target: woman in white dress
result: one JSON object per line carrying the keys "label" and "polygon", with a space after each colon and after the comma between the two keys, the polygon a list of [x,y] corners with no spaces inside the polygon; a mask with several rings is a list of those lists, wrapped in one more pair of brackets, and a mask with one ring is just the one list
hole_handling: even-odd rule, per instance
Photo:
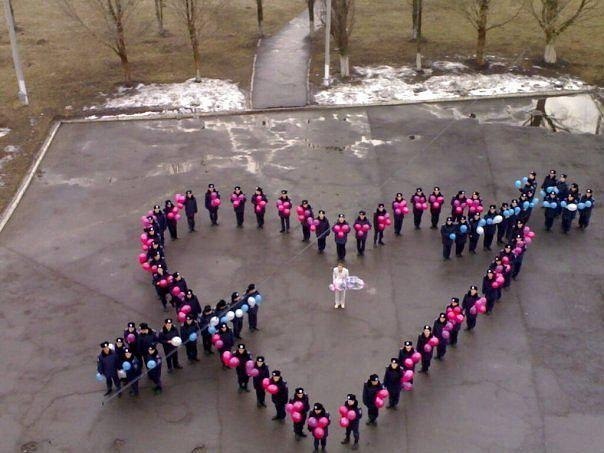
{"label": "woman in white dress", "polygon": [[335,303],[334,308],[340,308],[345,309],[345,300],[347,284],[347,279],[349,276],[349,272],[347,268],[345,268],[342,262],[339,262],[337,266],[333,268],[333,272],[332,283],[334,287],[335,299]]}

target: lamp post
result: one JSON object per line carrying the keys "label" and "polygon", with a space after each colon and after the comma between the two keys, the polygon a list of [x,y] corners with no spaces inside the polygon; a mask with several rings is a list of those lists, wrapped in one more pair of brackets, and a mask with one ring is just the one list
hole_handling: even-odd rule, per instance
{"label": "lamp post", "polygon": [[323,84],[326,87],[328,87],[330,83],[330,79],[329,75],[330,71],[330,40],[331,18],[331,4],[332,0],[326,0],[326,4],[325,33],[325,70]]}
{"label": "lamp post", "polygon": [[17,44],[14,22],[14,20],[10,6],[9,0],[4,0],[4,7],[12,53],[13,60],[18,83],[19,90],[18,95],[20,100],[24,105],[28,105],[29,103],[25,81],[22,70]]}

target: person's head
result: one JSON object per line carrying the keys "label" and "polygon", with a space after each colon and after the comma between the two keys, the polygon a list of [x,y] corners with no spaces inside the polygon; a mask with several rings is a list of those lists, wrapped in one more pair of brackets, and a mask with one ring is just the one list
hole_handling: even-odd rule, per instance
{"label": "person's head", "polygon": [[446,220],[446,224],[448,225],[452,225],[453,223],[453,218],[451,217],[447,217]]}
{"label": "person's head", "polygon": [[187,314],[185,318],[185,322],[187,325],[191,325],[193,322],[193,316],[191,314]]}
{"label": "person's head", "polygon": [[187,190],[186,193],[186,197],[188,198],[192,198],[193,196],[193,195],[191,190]]}
{"label": "person's head", "polygon": [[319,210],[318,213],[318,218],[320,219],[324,219],[325,217],[325,211],[323,210]]}
{"label": "person's head", "polygon": [[511,206],[513,207],[517,207],[518,205],[518,200],[516,199],[512,199],[510,203]]}
{"label": "person's head", "polygon": [[256,361],[255,361],[257,366],[259,367],[264,365],[265,364],[265,360],[264,356],[257,356]]}
{"label": "person's head", "polygon": [[403,195],[403,194],[399,192],[399,193],[396,194],[395,198],[400,201],[401,199],[402,201]]}
{"label": "person's head", "polygon": [[235,186],[233,190],[234,190],[234,193],[238,195],[241,194],[241,187],[239,186]]}
{"label": "person's head", "polygon": [[211,183],[209,184],[208,185],[208,192],[214,192],[215,190],[215,185]]}
{"label": "person's head", "polygon": [[382,211],[386,208],[385,207],[383,203],[379,203],[381,204],[378,204],[378,211]]}
{"label": "person's head", "polygon": [[437,186],[435,186],[433,190],[433,191],[435,194],[439,194],[440,192],[440,188]]}
{"label": "person's head", "polygon": [[472,285],[469,290],[470,294],[474,296],[475,295],[478,293],[478,287],[474,285]]}
{"label": "person's head", "polygon": [[504,210],[508,209],[509,206],[507,202],[506,204],[505,202],[501,204],[501,209]]}
{"label": "person's head", "polygon": [[452,297],[451,300],[450,304],[455,307],[459,305],[459,298],[455,297]]}
{"label": "person's head", "polygon": [[160,264],[158,264],[157,267],[157,273],[160,275],[164,275],[164,269],[162,265]]}
{"label": "person's head", "polygon": [[303,207],[307,207],[309,203],[308,204],[308,200],[302,200],[301,204],[302,204]]}
{"label": "person's head", "polygon": [[256,195],[263,195],[263,189],[260,187],[256,187],[255,192]]}
{"label": "person's head", "polygon": [[246,348],[245,344],[238,344],[237,349],[238,352],[240,353],[244,353],[246,352]]}
{"label": "person's head", "polygon": [[154,205],[153,210],[154,213],[157,214],[161,212],[161,209],[159,205]]}
{"label": "person's head", "polygon": [[170,329],[172,328],[173,324],[173,322],[171,318],[166,318],[164,321],[164,327],[169,330]]}
{"label": "person's head", "polygon": [[509,243],[504,246],[504,250],[506,253],[510,253],[512,251],[512,247]]}
{"label": "person's head", "polygon": [[550,192],[548,195],[550,199],[551,199],[555,200],[557,196],[555,192]]}
{"label": "person's head", "polygon": [[561,174],[559,178],[560,183],[561,182],[565,182],[567,178],[567,175],[565,174]]}
{"label": "person's head", "polygon": [[551,178],[555,178],[556,176],[556,170],[552,169],[549,172],[549,177]]}
{"label": "person's head", "polygon": [[417,187],[419,188],[416,188],[416,194],[418,195],[422,195],[423,193],[423,191],[421,187]]}
{"label": "person's head", "polygon": [[121,348],[124,347],[124,339],[120,337],[119,336],[116,340],[115,344],[117,348]]}
{"label": "person's head", "polygon": [[494,277],[494,273],[492,269],[488,269],[486,274],[489,279],[492,279]]}
{"label": "person's head", "polygon": [[356,395],[352,394],[348,394],[346,400],[346,405],[351,406],[356,406],[358,403],[356,397]]}
{"label": "person's head", "polygon": [[271,378],[274,382],[278,382],[282,379],[281,374],[282,373],[278,370],[273,370],[271,374],[272,375]]}
{"label": "person's head", "polygon": [[457,198],[461,198],[465,197],[465,191],[463,190],[459,190],[457,194]]}
{"label": "person's head", "polygon": [[194,295],[192,290],[190,289],[189,288],[186,292],[186,298],[189,299],[193,297]]}
{"label": "person's head", "polygon": [[172,276],[176,281],[180,281],[181,280],[181,276],[179,272],[176,272],[172,274]]}
{"label": "person's head", "polygon": [[446,323],[446,317],[445,313],[443,313],[441,312],[438,319],[440,323]]}
{"label": "person's head", "polygon": [[480,197],[480,193],[476,191],[474,191],[472,195],[472,199],[475,200],[479,199]]}
{"label": "person's head", "polygon": [[228,327],[226,323],[221,323],[219,326],[219,330],[222,332],[226,332],[228,331]]}
{"label": "person's head", "polygon": [[133,355],[131,350],[128,348],[124,348],[124,355],[127,360],[131,359]]}
{"label": "person's head", "polygon": [[413,343],[410,341],[404,341],[404,349],[408,351],[412,349]]}
{"label": "person's head", "polygon": [[586,197],[591,198],[593,194],[593,190],[590,188],[586,190]]}
{"label": "person's head", "polygon": [[287,198],[288,191],[286,190],[281,190],[280,195],[281,193],[280,197],[283,198]]}
{"label": "person's head", "polygon": [[422,332],[425,337],[427,337],[431,335],[432,330],[430,326],[429,325],[425,325]]}
{"label": "person's head", "polygon": [[147,334],[149,331],[149,327],[147,323],[141,323],[139,324],[140,332],[143,334]]}
{"label": "person's head", "polygon": [[147,234],[150,235],[155,235],[155,230],[153,226],[149,226],[147,230]]}
{"label": "person's head", "polygon": [[370,374],[369,380],[370,384],[375,386],[379,385],[379,378],[377,374],[372,374],[371,376]]}
{"label": "person's head", "polygon": [[248,293],[253,292],[256,290],[255,284],[251,283],[250,283],[247,288],[247,291]]}
{"label": "person's head", "polygon": [[165,203],[165,207],[168,208],[173,208],[174,206],[171,200],[166,200]]}
{"label": "person's head", "polygon": [[127,326],[127,330],[130,332],[135,332],[136,328],[135,323],[133,322],[128,322]]}
{"label": "person's head", "polygon": [[338,217],[338,222],[340,223],[344,223],[345,221],[345,215],[343,214],[339,214]]}
{"label": "person's head", "polygon": [[358,214],[360,219],[365,219],[366,215],[366,212],[362,210],[358,212],[360,213]]}
{"label": "person's head", "polygon": [[100,346],[103,353],[107,354],[110,352],[109,343],[108,341],[104,341],[100,343]]}
{"label": "person's head", "polygon": [[151,355],[155,355],[157,351],[156,348],[156,346],[153,342],[148,348],[148,354]]}
{"label": "person's head", "polygon": [[460,223],[466,223],[467,221],[467,220],[466,216],[461,216],[460,219]]}
{"label": "person's head", "polygon": [[574,192],[579,190],[579,187],[577,183],[572,183],[571,186],[571,190]]}
{"label": "person's head", "polygon": [[[491,213],[495,213],[497,208],[496,205],[492,204],[489,207],[489,212]],[[507,209],[507,205],[506,203],[506,207]]]}
{"label": "person's head", "polygon": [[217,311],[221,311],[225,309],[227,305],[226,301],[223,299],[222,299],[217,303],[216,308]]}
{"label": "person's head", "polygon": [[324,406],[320,403],[315,403],[313,407],[313,412],[316,414],[320,414],[324,412]]}
{"label": "person's head", "polygon": [[213,312],[211,305],[205,305],[203,309],[203,314],[207,315]]}
{"label": "person's head", "polygon": [[534,180],[536,178],[537,174],[535,171],[531,171],[528,176],[529,181],[530,180]]}
{"label": "person's head", "polygon": [[303,388],[300,387],[295,389],[295,394],[296,398],[301,399],[305,394],[305,392]]}
{"label": "person's head", "polygon": [[390,365],[391,368],[396,369],[399,367],[399,362],[397,358],[391,358]]}
{"label": "person's head", "polygon": [[479,212],[475,212],[472,216],[472,220],[477,221],[481,220],[480,219],[480,214]]}
{"label": "person's head", "polygon": [[238,292],[233,292],[231,295],[231,301],[232,303],[236,301],[239,297],[240,296]]}
{"label": "person's head", "polygon": [[337,264],[337,267],[339,271],[342,271],[344,267],[344,263],[341,261],[340,260]]}
{"label": "person's head", "polygon": [[575,200],[575,197],[573,193],[569,193],[568,196],[568,201],[571,202]]}

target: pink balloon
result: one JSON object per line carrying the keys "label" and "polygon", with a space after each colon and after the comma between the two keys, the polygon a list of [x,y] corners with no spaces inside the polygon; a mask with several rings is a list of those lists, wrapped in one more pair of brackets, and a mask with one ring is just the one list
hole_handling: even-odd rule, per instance
{"label": "pink balloon", "polygon": [[391,225],[391,221],[390,219],[386,219],[385,223],[387,226]]}
{"label": "pink balloon", "polygon": [[339,409],[338,409],[341,416],[346,416],[348,414],[348,410],[345,405],[341,406],[340,405]]}
{"label": "pink balloon", "polygon": [[451,310],[452,311],[448,311],[446,317],[447,315],[447,319],[451,321],[454,321],[456,317],[456,314]]}
{"label": "pink balloon", "polygon": [[302,411],[304,407],[304,405],[301,401],[297,401],[293,403],[293,409],[298,412]]}
{"label": "pink balloon", "polygon": [[461,307],[457,306],[453,308],[453,311],[456,315],[461,313],[462,311]]}
{"label": "pink balloon", "polygon": [[329,424],[329,419],[325,417],[321,417],[318,421],[318,423],[319,427],[324,428],[328,426]]}
{"label": "pink balloon", "polygon": [[381,398],[377,397],[375,400],[375,404],[377,408],[382,408],[384,405],[384,400]]}
{"label": "pink balloon", "polygon": [[239,207],[240,203],[238,200],[236,200],[233,202],[233,206],[236,208]]}
{"label": "pink balloon", "polygon": [[472,306],[469,311],[470,311],[471,316],[472,315],[476,315],[477,313],[477,308],[474,306]]}
{"label": "pink balloon", "polygon": [[404,207],[402,211],[403,211],[403,215],[404,213],[405,215],[409,213],[409,209],[406,207]]}
{"label": "pink balloon", "polygon": [[305,219],[304,215],[299,215],[298,217],[299,221],[303,222]]}
{"label": "pink balloon", "polygon": [[308,422],[308,426],[312,428],[316,428],[318,426],[318,422],[316,418],[314,417],[309,417]]}
{"label": "pink balloon", "polygon": [[276,202],[277,206],[279,206],[283,204],[282,200],[278,199]]}
{"label": "pink balloon", "polygon": [[151,268],[152,272],[155,273],[157,272],[158,268],[156,265],[153,265]]}
{"label": "pink balloon", "polygon": [[142,243],[146,243],[148,239],[148,238],[147,234],[143,233],[142,235],[141,233],[140,239]]}
{"label": "pink balloon", "polygon": [[337,235],[339,238],[343,238],[345,235],[345,233],[341,231],[337,233]]}
{"label": "pink balloon", "polygon": [[334,231],[337,232],[341,231],[341,226],[337,224],[334,227]]}
{"label": "pink balloon", "polygon": [[412,380],[414,376],[414,372],[410,370],[406,370],[403,374],[403,382],[408,382]]}
{"label": "pink balloon", "polygon": [[231,357],[230,361],[229,359],[229,364],[231,368],[235,368],[240,365],[240,360],[236,357]]}
{"label": "pink balloon", "polygon": [[464,319],[464,316],[462,314],[458,314],[460,315],[457,315],[456,319],[458,323],[462,323]]}
{"label": "pink balloon", "polygon": [[250,370],[249,373],[250,376],[255,377],[259,375],[259,370],[255,368],[254,368]]}
{"label": "pink balloon", "polygon": [[186,314],[182,312],[179,312],[177,315],[177,317],[180,322],[184,322],[186,319]]}
{"label": "pink balloon", "polygon": [[460,201],[458,200],[454,200],[453,204],[454,204],[455,207],[459,207],[460,205]]}
{"label": "pink balloon", "polygon": [[426,353],[430,353],[432,350],[432,346],[428,343],[424,345],[424,350]]}
{"label": "pink balloon", "polygon": [[175,214],[178,213],[179,210],[178,207],[177,208],[176,206],[172,208],[172,212]]}
{"label": "pink balloon", "polygon": [[436,201],[436,197],[434,195],[430,195],[429,197],[429,201],[432,203]]}
{"label": "pink balloon", "polygon": [[286,412],[291,414],[293,410],[293,404],[289,403],[288,402],[285,406],[285,408]]}
{"label": "pink balloon", "polygon": [[132,333],[129,333],[126,338],[127,342],[131,344],[132,343],[136,340],[136,336]]}
{"label": "pink balloon", "polygon": [[180,203],[177,203],[177,205],[178,209],[182,209],[184,208],[184,204]]}
{"label": "pink balloon", "polygon": [[357,416],[355,411],[353,410],[349,410],[346,415],[347,418],[352,421],[356,419]]}
{"label": "pink balloon", "polygon": [[463,212],[463,208],[461,207],[457,207],[456,206],[455,211],[457,214],[461,214]]}
{"label": "pink balloon", "polygon": [[324,429],[320,427],[317,427],[313,429],[313,436],[317,439],[321,439],[323,438],[325,434]]}
{"label": "pink balloon", "polygon": [[259,213],[262,212],[262,207],[260,205],[256,205],[255,210],[255,211]]}
{"label": "pink balloon", "polygon": [[262,385],[265,390],[270,384],[270,379],[268,378],[264,378],[262,381]]}
{"label": "pink balloon", "polygon": [[217,194],[216,192],[211,192],[211,196],[210,194],[211,199],[216,199],[218,195]]}
{"label": "pink balloon", "polygon": [[191,311],[191,306],[189,305],[184,305],[181,307],[181,311],[186,314],[190,313]]}
{"label": "pink balloon", "polygon": [[497,289],[499,287],[499,283],[497,281],[493,281],[491,285],[493,287],[491,288]]}
{"label": "pink balloon", "polygon": [[395,209],[395,213],[396,215],[400,215],[402,214],[402,210],[398,208]]}
{"label": "pink balloon", "polygon": [[284,215],[289,216],[290,214],[290,209],[286,208],[283,211]]}
{"label": "pink balloon", "polygon": [[443,328],[442,334],[441,334],[444,339],[447,340],[450,338],[450,332],[448,330],[444,330]]}
{"label": "pink balloon", "polygon": [[168,284],[167,280],[165,279],[161,279],[159,282],[159,286],[163,288],[165,288]]}
{"label": "pink balloon", "polygon": [[316,231],[316,225],[312,224],[313,225],[309,225],[311,226],[309,227],[311,231],[314,231],[312,232]]}
{"label": "pink balloon", "polygon": [[403,385],[403,390],[407,391],[411,391],[413,388],[413,384],[410,382],[404,382]]}
{"label": "pink balloon", "polygon": [[283,203],[284,207],[287,208],[291,208],[291,203],[287,201]]}
{"label": "pink balloon", "polygon": [[341,417],[339,422],[341,427],[345,428],[346,426],[347,428],[350,423],[350,420],[346,417]]}
{"label": "pink balloon", "polygon": [[379,223],[383,223],[385,221],[385,217],[382,215],[383,216],[378,216],[378,221]]}
{"label": "pink balloon", "polygon": [[304,208],[302,206],[298,206],[296,209],[296,212],[299,214],[304,214]]}
{"label": "pink balloon", "polygon": [[447,332],[448,331],[452,330],[454,326],[451,322],[447,322],[444,328]]}
{"label": "pink balloon", "polygon": [[267,202],[263,200],[259,202],[260,206],[265,207],[267,203]]}
{"label": "pink balloon", "polygon": [[221,202],[221,200],[217,198],[218,199],[216,199],[212,202],[215,207],[216,207],[220,206]]}
{"label": "pink balloon", "polygon": [[179,287],[176,286],[172,288],[171,293],[172,295],[177,296],[181,291]]}
{"label": "pink balloon", "polygon": [[267,387],[267,391],[272,395],[278,393],[278,389],[277,385],[273,384],[271,384]]}
{"label": "pink balloon", "polygon": [[422,203],[417,202],[416,204],[415,202],[415,207],[417,210],[421,210],[422,208]]}
{"label": "pink balloon", "polygon": [[174,216],[175,220],[179,220],[181,219],[181,215],[179,214],[175,214]]}
{"label": "pink balloon", "polygon": [[404,366],[408,368],[412,368],[414,365],[414,363],[412,359],[410,358],[408,358],[404,360]]}
{"label": "pink balloon", "polygon": [[292,412],[291,415],[292,421],[295,423],[299,423],[302,419],[302,414],[299,412]]}
{"label": "pink balloon", "polygon": [[167,214],[167,218],[170,219],[174,219],[174,214],[173,212],[170,212]]}
{"label": "pink balloon", "polygon": [[438,346],[439,344],[439,339],[437,337],[433,337],[429,340],[429,344],[434,347]]}
{"label": "pink balloon", "polygon": [[436,202],[435,202],[433,203],[432,204],[433,208],[436,209],[440,208],[440,203]]}
{"label": "pink balloon", "polygon": [[342,227],[342,231],[347,232],[351,231],[350,230],[350,229],[349,225],[345,224]]}
{"label": "pink balloon", "polygon": [[280,211],[284,211],[284,206],[280,204],[278,206],[278,210]]}
{"label": "pink balloon", "polygon": [[486,311],[486,307],[483,305],[479,305],[477,309],[479,313],[484,314]]}
{"label": "pink balloon", "polygon": [[139,255],[139,263],[142,264],[146,262],[147,261],[146,254],[142,253],[140,254]]}
{"label": "pink balloon", "polygon": [[423,204],[422,202],[422,209],[425,210],[428,208],[428,204],[424,202]]}
{"label": "pink balloon", "polygon": [[354,224],[354,229],[358,231],[362,229],[362,225],[357,223]]}
{"label": "pink balloon", "polygon": [[421,359],[421,354],[418,352],[414,352],[411,357],[412,361],[417,364]]}
{"label": "pink balloon", "polygon": [[224,345],[223,341],[221,340],[217,340],[215,344],[216,348],[221,349]]}
{"label": "pink balloon", "polygon": [[371,227],[370,226],[369,224],[364,224],[363,226],[363,230],[365,231],[369,231]]}
{"label": "pink balloon", "polygon": [[381,223],[379,223],[378,226],[378,230],[383,231],[385,228],[385,224]]}
{"label": "pink balloon", "polygon": [[220,340],[220,335],[216,333],[214,335],[213,333],[211,340],[212,338],[212,343],[216,343],[216,341]]}
{"label": "pink balloon", "polygon": [[384,389],[380,389],[378,393],[378,396],[383,399],[387,398],[389,395],[389,394],[388,390]]}
{"label": "pink balloon", "polygon": [[532,243],[532,240],[530,236],[526,236],[528,237],[525,237],[525,242],[528,246],[529,245]]}

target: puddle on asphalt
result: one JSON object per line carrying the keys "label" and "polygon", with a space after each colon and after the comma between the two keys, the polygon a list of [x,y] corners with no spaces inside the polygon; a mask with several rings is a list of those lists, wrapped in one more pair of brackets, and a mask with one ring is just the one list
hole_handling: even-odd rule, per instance
{"label": "puddle on asphalt", "polygon": [[536,98],[489,100],[461,103],[425,104],[426,109],[440,118],[451,118],[460,119],[475,118],[479,123],[496,124],[504,124],[518,126],[543,128],[551,131],[581,134],[584,133],[600,135],[604,130],[602,111],[602,106],[590,94],[578,94],[567,96],[557,96],[542,98]]}

